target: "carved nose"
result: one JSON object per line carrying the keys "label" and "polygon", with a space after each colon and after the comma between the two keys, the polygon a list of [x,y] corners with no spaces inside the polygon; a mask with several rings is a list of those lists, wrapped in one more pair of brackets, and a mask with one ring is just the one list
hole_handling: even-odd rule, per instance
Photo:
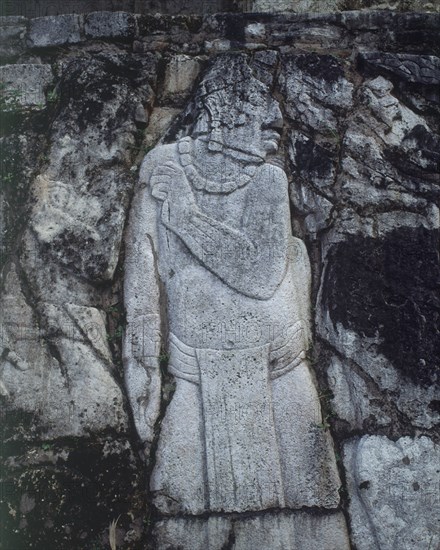
{"label": "carved nose", "polygon": [[269,109],[267,115],[264,125],[264,129],[268,128],[277,130],[281,132],[283,128],[283,118],[281,110],[277,104],[273,104]]}

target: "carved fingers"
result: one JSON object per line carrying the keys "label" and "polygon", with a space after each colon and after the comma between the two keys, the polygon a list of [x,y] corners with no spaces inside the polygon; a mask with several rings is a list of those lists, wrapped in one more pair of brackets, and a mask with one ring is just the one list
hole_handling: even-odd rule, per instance
{"label": "carved fingers", "polygon": [[189,182],[183,169],[170,160],[162,165],[156,167],[151,176],[150,181],[153,196],[162,202],[161,220],[165,226],[174,231],[180,226],[185,223],[188,217],[195,207],[195,201],[190,182]]}
{"label": "carved fingers", "polygon": [[159,166],[154,170],[150,180],[151,187],[153,196],[161,201],[165,201],[168,197],[172,186],[178,184],[179,180],[185,176],[182,169],[181,169],[171,161],[169,161],[164,164]]}
{"label": "carved fingers", "polygon": [[270,350],[271,378],[276,378],[290,371],[303,361],[306,357],[306,342],[304,336],[303,322],[299,321],[286,328],[282,335],[273,342]]}

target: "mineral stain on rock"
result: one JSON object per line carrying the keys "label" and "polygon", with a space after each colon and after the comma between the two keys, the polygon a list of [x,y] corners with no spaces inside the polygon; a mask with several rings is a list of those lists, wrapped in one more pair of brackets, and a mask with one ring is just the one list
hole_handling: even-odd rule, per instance
{"label": "mineral stain on rock", "polygon": [[344,327],[367,337],[380,337],[378,352],[384,355],[404,375],[417,384],[427,386],[438,379],[440,347],[439,329],[440,307],[439,230],[433,231],[422,228],[405,227],[393,230],[385,238],[379,239],[355,235],[334,246],[329,256],[324,299],[333,323],[341,323]]}

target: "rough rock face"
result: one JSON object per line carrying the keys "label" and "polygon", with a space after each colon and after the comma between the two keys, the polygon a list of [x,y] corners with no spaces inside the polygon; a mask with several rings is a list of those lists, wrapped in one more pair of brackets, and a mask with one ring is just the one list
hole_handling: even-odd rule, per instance
{"label": "rough rock face", "polygon": [[436,512],[439,490],[439,209],[439,19],[437,15],[363,11],[321,15],[218,14],[214,16],[156,17],[130,6],[131,12],[99,12],[37,18],[12,17],[0,19],[1,209],[2,292],[0,385],[2,426],[1,517],[5,518],[0,548],[138,548],[331,549],[434,548],[439,544]]}
{"label": "rough rock face", "polygon": [[[130,148],[135,146],[138,129],[135,117],[138,107],[147,106],[152,100],[156,72],[154,56],[129,57],[123,52],[113,51],[92,56],[82,53],[62,60],[57,67],[58,81],[55,92],[57,103],[40,172],[30,185],[31,205],[28,211],[28,221],[15,252],[6,265],[3,289],[2,334],[2,405],[7,423],[4,439],[10,446],[15,439],[31,453],[40,439],[57,442],[44,444],[53,456],[36,455],[35,471],[25,468],[26,460],[9,457],[10,475],[4,482],[10,485],[10,497],[33,500],[34,505],[25,510],[21,525],[26,526],[25,515],[37,509],[38,499],[49,503],[43,509],[50,523],[47,538],[62,546],[67,538],[79,545],[82,537],[93,538],[93,528],[85,521],[83,532],[61,519],[66,509],[55,511],[49,507],[66,489],[63,483],[88,487],[93,481],[103,485],[97,491],[91,489],[89,504],[109,506],[99,501],[114,485],[116,508],[124,507],[123,483],[119,490],[117,478],[124,475],[138,484],[143,475],[128,441],[128,417],[112,334],[108,335],[107,312],[118,311],[118,299],[112,289],[132,181],[129,170]],[[47,65],[14,65],[19,79],[27,74],[28,66],[45,70],[32,73],[31,90],[36,80],[42,91],[47,82]],[[103,480],[109,459],[126,461],[114,481]],[[85,465],[80,474],[64,473],[64,463],[72,463],[75,457]],[[44,477],[44,464],[54,463],[53,488]],[[26,479],[30,472],[41,477],[39,482]],[[26,98],[16,108],[35,105]],[[10,544],[19,545],[19,537],[11,539]],[[44,546],[44,536],[42,532],[37,538]],[[12,71],[6,66],[10,80]],[[10,431],[15,423],[16,434]],[[56,524],[56,512],[61,515]]]}

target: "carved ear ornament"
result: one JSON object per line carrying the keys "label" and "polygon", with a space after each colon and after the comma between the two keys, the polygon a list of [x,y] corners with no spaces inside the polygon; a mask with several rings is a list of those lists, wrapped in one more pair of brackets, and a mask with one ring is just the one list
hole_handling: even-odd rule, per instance
{"label": "carved ear ornament", "polygon": [[211,122],[212,130],[211,128],[210,138],[208,144],[208,149],[213,152],[220,152],[223,150],[222,135],[219,121],[214,120]]}
{"label": "carved ear ornament", "polygon": [[188,179],[195,189],[200,191],[204,191],[208,193],[225,194],[232,192],[247,185],[255,175],[258,168],[255,164],[246,166],[238,177],[236,181],[218,181],[210,180],[201,176],[194,165],[193,160],[193,140],[189,136],[180,140],[177,145],[180,158],[180,162]]}

